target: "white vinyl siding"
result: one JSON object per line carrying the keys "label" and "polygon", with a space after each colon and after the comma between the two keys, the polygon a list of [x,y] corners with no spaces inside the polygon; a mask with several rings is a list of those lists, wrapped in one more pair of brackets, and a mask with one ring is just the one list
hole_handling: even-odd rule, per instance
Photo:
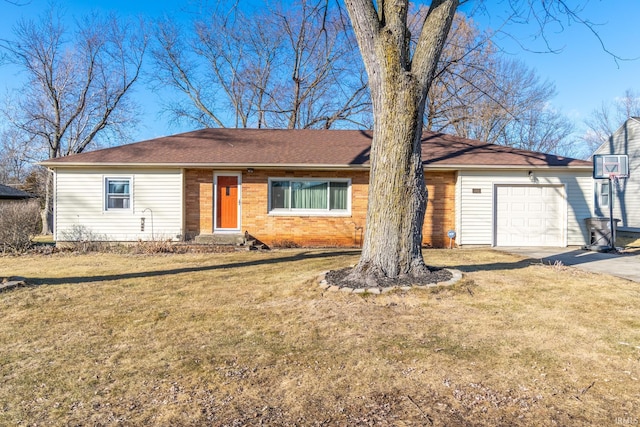
{"label": "white vinyl siding", "polygon": [[[617,228],[635,231],[640,231],[640,195],[640,121],[636,118],[629,118],[624,125],[614,133],[608,142],[599,147],[595,154],[627,154],[629,158],[629,177],[625,179],[620,179],[614,188],[613,205],[613,217],[621,220]],[[609,217],[609,207],[596,204],[595,216],[604,217]],[[594,200],[601,197],[597,187],[593,195]],[[598,182],[607,182],[602,179]]]}
{"label": "white vinyl siding", "polygon": [[593,202],[593,181],[590,171],[570,172],[534,169],[535,182],[530,181],[527,170],[491,171],[460,171],[458,182],[458,196],[456,206],[458,220],[457,225],[458,236],[456,241],[461,245],[495,245],[495,185],[552,185],[563,186],[566,197],[566,213],[564,214],[566,230],[566,245],[583,245],[587,243],[587,234],[585,222],[585,218],[591,217]]}
{"label": "white vinyl siding", "polygon": [[[183,180],[181,170],[155,170],[105,169],[101,170],[69,169],[56,169],[55,178],[55,208],[54,212],[55,236],[56,241],[65,241],[78,235],[79,230],[89,234],[94,240],[123,241],[175,239],[182,234],[182,216]],[[130,183],[130,207],[126,209],[106,209],[108,196],[108,183],[110,179],[121,180],[126,178]],[[141,231],[141,221],[144,217],[144,231]]]}

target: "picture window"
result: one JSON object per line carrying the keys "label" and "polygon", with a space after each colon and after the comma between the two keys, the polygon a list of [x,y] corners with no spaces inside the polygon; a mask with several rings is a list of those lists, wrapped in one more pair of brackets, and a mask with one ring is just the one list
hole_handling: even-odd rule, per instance
{"label": "picture window", "polygon": [[343,179],[338,180],[304,179],[269,179],[269,212],[325,213],[346,213],[350,211],[350,180]]}

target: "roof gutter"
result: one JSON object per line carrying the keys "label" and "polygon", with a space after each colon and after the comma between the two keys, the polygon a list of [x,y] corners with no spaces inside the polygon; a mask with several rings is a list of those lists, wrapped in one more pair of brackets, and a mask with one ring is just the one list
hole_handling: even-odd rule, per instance
{"label": "roof gutter", "polygon": [[[55,162],[43,161],[38,164],[54,169],[73,168],[143,168],[147,169],[154,168],[187,169],[245,169],[249,168],[256,169],[285,170],[291,169],[306,170],[370,170],[370,164],[358,165],[302,164],[258,164],[236,163],[153,163],[104,163],[82,162]],[[496,169],[509,170],[546,169],[551,170],[562,169],[592,171],[592,165],[569,165],[563,166],[535,165],[480,165],[448,164],[444,165],[432,164],[425,164],[424,170],[440,170],[444,171],[463,170],[492,170]]]}
{"label": "roof gutter", "polygon": [[258,164],[236,163],[110,163],[88,162],[67,162],[43,161],[38,164],[51,168],[98,168],[102,167],[117,168],[160,168],[183,169],[244,169],[248,168],[259,169],[311,169],[316,170],[320,169],[329,170],[368,170],[370,165],[341,165],[311,164]]}

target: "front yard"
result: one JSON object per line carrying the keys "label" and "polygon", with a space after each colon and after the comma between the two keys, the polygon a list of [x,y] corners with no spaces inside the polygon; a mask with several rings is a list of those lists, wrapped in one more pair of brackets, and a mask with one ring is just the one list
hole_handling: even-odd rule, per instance
{"label": "front yard", "polygon": [[153,255],[65,254],[0,257],[0,276],[22,276],[35,285],[0,293],[0,425],[503,425],[594,425],[639,424],[640,414],[640,284],[557,266],[550,266],[489,250],[425,250],[428,265],[453,267],[464,271],[464,278],[453,287],[399,291],[373,296],[324,291],[315,283],[319,272],[345,267],[358,261],[357,250],[295,250],[263,252]]}

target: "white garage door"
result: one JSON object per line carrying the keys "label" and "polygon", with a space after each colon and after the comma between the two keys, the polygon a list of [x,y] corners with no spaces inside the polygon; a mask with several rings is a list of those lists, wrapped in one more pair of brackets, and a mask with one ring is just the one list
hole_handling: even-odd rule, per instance
{"label": "white garage door", "polygon": [[517,185],[502,185],[496,187],[495,220],[495,229],[494,233],[496,246],[565,246],[564,231],[565,191],[564,186]]}

